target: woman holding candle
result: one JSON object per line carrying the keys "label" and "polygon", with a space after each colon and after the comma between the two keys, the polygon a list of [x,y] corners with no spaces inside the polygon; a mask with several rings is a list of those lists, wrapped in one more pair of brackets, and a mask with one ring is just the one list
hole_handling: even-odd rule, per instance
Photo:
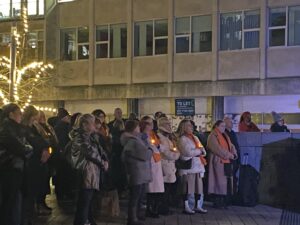
{"label": "woman holding candle", "polygon": [[147,147],[152,150],[151,167],[152,181],[148,185],[146,190],[147,194],[147,215],[154,218],[158,218],[159,216],[158,210],[159,202],[164,192],[164,183],[162,170],[161,157],[159,149],[160,148],[159,139],[154,137],[152,132],[153,128],[153,120],[148,116],[146,116],[141,119],[140,125],[141,133],[141,138]]}
{"label": "woman holding candle", "polygon": [[[193,135],[193,127],[190,120],[185,119],[180,122],[177,132],[178,138],[178,146],[180,153],[180,159],[185,161],[191,160],[191,164],[190,168],[179,169],[179,174],[181,177],[181,185],[182,193],[184,197],[184,212],[188,214],[201,213],[207,213],[207,210],[203,209],[203,203],[204,199],[202,178],[204,177],[206,160],[205,162],[204,156],[206,156],[206,151],[197,137]],[[188,195],[195,195],[195,205],[194,209],[191,209],[188,203]]]}
{"label": "woman holding candle", "polygon": [[172,133],[171,123],[167,117],[163,117],[158,120],[158,135],[160,143],[160,148],[162,159],[161,161],[162,167],[164,184],[165,190],[163,207],[163,211],[167,214],[169,213],[169,206],[172,202],[173,199],[176,194],[176,173],[175,160],[179,159],[180,154],[176,146],[175,136]]}

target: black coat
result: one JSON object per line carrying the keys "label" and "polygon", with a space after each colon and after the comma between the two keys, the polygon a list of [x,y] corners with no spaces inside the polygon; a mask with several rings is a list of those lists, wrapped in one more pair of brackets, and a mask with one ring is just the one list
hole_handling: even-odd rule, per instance
{"label": "black coat", "polygon": [[272,124],[270,129],[272,133],[273,132],[290,132],[290,130],[286,127],[288,126],[283,125],[281,126],[276,122]]}
{"label": "black coat", "polygon": [[[29,144],[26,139],[26,131],[25,127],[11,119],[5,119],[1,125],[0,130],[0,154],[2,158],[3,165],[0,165],[2,171],[4,170],[17,169],[23,172],[24,164],[26,157],[30,157],[32,153],[32,148]],[[3,159],[6,158],[6,160]]]}
{"label": "black coat", "polygon": [[46,185],[48,173],[48,167],[47,163],[41,163],[41,159],[43,151],[48,150],[49,146],[48,142],[40,135],[34,126],[30,127],[26,125],[26,138],[30,144],[33,148],[33,153],[31,157],[27,160],[25,168],[25,173],[24,177],[25,179],[25,183],[24,190],[26,195],[37,197],[42,195],[47,193],[47,189]]}
{"label": "black coat", "polygon": [[69,133],[71,130],[70,124],[62,121],[59,121],[55,127],[54,128],[59,143],[58,144],[61,151],[63,151],[65,147],[68,143],[70,140]]}

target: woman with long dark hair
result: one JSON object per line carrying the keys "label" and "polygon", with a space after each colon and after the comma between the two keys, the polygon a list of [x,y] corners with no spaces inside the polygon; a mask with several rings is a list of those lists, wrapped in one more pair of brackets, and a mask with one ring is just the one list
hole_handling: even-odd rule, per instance
{"label": "woman with long dark hair", "polygon": [[25,194],[23,214],[23,224],[31,224],[32,222],[35,210],[34,206],[37,206],[36,210],[37,214],[49,214],[52,212],[41,205],[41,203],[44,202],[45,193],[47,192],[46,183],[48,179],[48,175],[47,162],[50,156],[49,149],[49,145],[46,140],[42,137],[35,125],[38,123],[39,115],[39,111],[33,106],[29,106],[25,108],[23,115],[22,122],[26,130],[26,135],[27,139],[33,148],[33,154],[26,164],[25,173],[25,185],[26,189]]}

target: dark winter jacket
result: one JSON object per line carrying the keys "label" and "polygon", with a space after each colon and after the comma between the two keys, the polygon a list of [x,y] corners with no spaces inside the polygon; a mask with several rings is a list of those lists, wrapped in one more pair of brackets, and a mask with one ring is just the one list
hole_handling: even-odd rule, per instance
{"label": "dark winter jacket", "polygon": [[70,130],[71,132],[70,124],[62,121],[59,121],[54,128],[56,136],[57,136],[58,140],[59,147],[61,151],[63,151],[65,147],[70,140],[69,135]]}
{"label": "dark winter jacket", "polygon": [[0,165],[1,170],[5,170],[16,169],[23,171],[24,167],[24,164],[26,157],[30,157],[33,151],[32,147],[27,141],[25,137],[25,130],[23,126],[13,120],[9,119],[5,119],[1,125],[0,130],[0,157],[3,164],[4,165]]}
{"label": "dark winter jacket", "polygon": [[122,155],[123,161],[125,165],[127,174],[129,179],[129,185],[138,185],[147,183],[151,182],[152,178],[151,171],[151,163],[152,151],[148,148],[146,146],[140,138],[129,133],[124,132],[121,137],[121,142],[124,147]]}
{"label": "dark winter jacket", "polygon": [[270,129],[272,133],[273,132],[290,132],[290,130],[286,127],[288,126],[284,125],[281,126],[276,122],[272,124]]}

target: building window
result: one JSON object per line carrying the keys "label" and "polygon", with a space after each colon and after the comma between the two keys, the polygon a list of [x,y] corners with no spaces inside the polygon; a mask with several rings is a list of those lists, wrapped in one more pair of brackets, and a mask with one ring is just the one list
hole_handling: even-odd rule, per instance
{"label": "building window", "polygon": [[113,25],[107,25],[97,26],[96,29],[96,58],[113,58],[126,57],[127,55],[127,29],[126,24],[117,24]]}
{"label": "building window", "polygon": [[0,3],[0,19],[5,19],[10,17],[10,0],[1,0]]}
{"label": "building window", "polygon": [[90,58],[89,57],[89,31],[87,27],[81,27],[77,28],[61,29],[60,39],[61,47],[60,46],[61,52],[61,60],[64,61],[81,60]]}
{"label": "building window", "polygon": [[292,7],[271,8],[269,11],[269,47],[278,46],[291,46],[300,45],[300,6],[290,6]]}
{"label": "building window", "polygon": [[44,32],[42,31],[36,31],[34,32],[29,32],[27,35],[27,49],[26,53],[28,61],[36,60],[40,61],[43,60],[43,52],[44,36]]}
{"label": "building window", "polygon": [[134,56],[147,56],[154,55],[167,54],[168,50],[168,21],[165,19],[161,20],[159,20],[140,22],[136,22],[134,26]]}
{"label": "building window", "polygon": [[269,46],[284,46],[286,45],[287,23],[286,10],[288,10],[284,7],[285,8],[276,8],[270,9],[269,14]]}
{"label": "building window", "polygon": [[86,27],[82,27],[77,29],[77,38],[78,60],[84,59],[88,59],[89,57],[89,29]]}
{"label": "building window", "polygon": [[176,53],[204,52],[211,51],[212,45],[212,33],[211,16],[210,15],[206,16],[198,16],[186,17],[176,18],[175,23],[176,23],[175,28],[175,34],[176,44],[175,42]]}
{"label": "building window", "polygon": [[300,45],[300,6],[289,7],[289,14],[288,33],[288,44],[289,46]]}
{"label": "building window", "polygon": [[10,52],[10,48],[11,36],[10,34],[3,33],[1,34],[0,35],[0,56],[4,56],[9,57]]}
{"label": "building window", "polygon": [[[20,16],[21,14],[21,0],[0,0],[0,19],[7,19]],[[44,0],[27,0],[27,6],[28,14],[29,16],[33,16],[44,15]]]}
{"label": "building window", "polygon": [[8,46],[10,44],[11,40],[11,35],[9,34],[0,34],[0,45],[3,46]]}
{"label": "building window", "polygon": [[260,15],[259,10],[251,10],[253,11],[248,11],[229,13],[225,13],[221,14],[220,19],[220,50],[232,50],[252,48],[259,48],[259,41],[260,19]]}

